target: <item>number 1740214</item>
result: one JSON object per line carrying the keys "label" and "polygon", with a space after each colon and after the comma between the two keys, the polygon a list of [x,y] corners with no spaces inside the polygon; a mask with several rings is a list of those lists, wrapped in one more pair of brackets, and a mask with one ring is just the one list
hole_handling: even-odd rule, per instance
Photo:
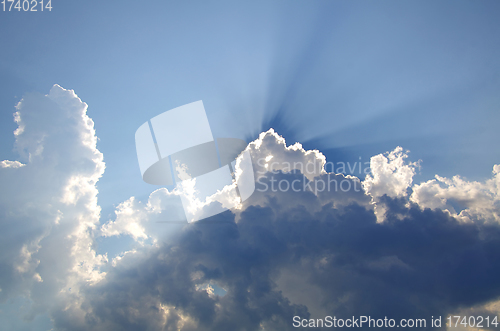
{"label": "number 1740214", "polygon": [[34,12],[39,11],[51,11],[52,9],[51,0],[39,0],[41,1],[35,0],[2,0],[1,3],[3,11],[26,11],[24,12],[30,11]]}

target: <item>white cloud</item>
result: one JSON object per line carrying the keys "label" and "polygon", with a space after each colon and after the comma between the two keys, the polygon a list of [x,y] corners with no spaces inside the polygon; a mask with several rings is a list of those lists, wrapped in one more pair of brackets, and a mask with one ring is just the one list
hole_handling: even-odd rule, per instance
{"label": "white cloud", "polygon": [[393,151],[383,154],[379,154],[370,158],[370,174],[367,174],[365,179],[362,184],[365,192],[371,196],[375,214],[379,223],[384,222],[387,209],[383,204],[379,203],[379,199],[385,195],[392,197],[403,197],[407,195],[407,191],[411,186],[415,172],[415,168],[419,167],[419,161],[406,164],[405,160],[408,156],[409,151],[404,152],[402,147],[398,146]]}
{"label": "white cloud", "polygon": [[395,150],[385,154],[381,154],[371,157],[370,162],[371,176],[369,173],[363,182],[363,185],[366,192],[374,197],[379,197],[385,194],[391,197],[396,197],[405,196],[407,193],[407,189],[411,186],[415,172],[415,168],[419,166],[418,162],[405,164],[405,160],[408,156],[408,151],[403,152],[403,148],[398,146]]}
{"label": "white cloud", "polygon": [[108,222],[101,227],[101,234],[106,237],[124,234],[132,236],[136,240],[143,239],[147,239],[148,237],[145,232],[142,222],[147,219],[147,213],[148,209],[142,207],[140,203],[137,203],[134,197],[131,198],[122,203],[120,203],[116,209],[116,220]]}
{"label": "white cloud", "polygon": [[4,160],[0,162],[0,167],[3,168],[19,168],[24,166],[26,165],[18,161],[14,161]]}
{"label": "white cloud", "polygon": [[99,269],[106,261],[106,257],[94,252],[94,233],[100,217],[100,208],[97,203],[97,182],[104,172],[103,155],[97,150],[94,123],[86,114],[87,105],[78,98],[74,92],[55,85],[47,96],[36,93],[27,94],[16,106],[15,120],[19,126],[15,133],[15,147],[24,163],[5,160],[0,162],[0,206],[4,214],[2,218],[1,262],[5,267],[0,280],[0,288],[7,289],[1,292],[2,298],[23,296],[31,302],[30,315],[58,310],[64,307],[79,312],[79,290],[81,285],[95,283],[105,275]]}
{"label": "white cloud", "polygon": [[434,179],[414,186],[411,200],[424,208],[437,208],[446,210],[455,217],[463,221],[479,221],[500,222],[500,165],[494,165],[492,172],[493,177],[484,182],[468,181],[459,176],[455,176],[450,179],[436,175]]}
{"label": "white cloud", "polygon": [[[272,129],[261,133],[257,139],[249,144],[246,149],[250,154],[253,161],[253,169],[256,182],[256,191],[265,194],[255,194],[247,201],[243,202],[243,210],[252,205],[265,205],[271,197],[284,208],[293,208],[297,205],[302,205],[310,211],[319,211],[324,204],[332,203],[337,209],[354,202],[368,206],[369,197],[365,195],[358,177],[329,173],[325,170],[326,158],[319,150],[305,150],[300,143],[287,146],[284,138]],[[294,178],[285,177],[294,172]],[[308,203],[303,203],[305,198]],[[296,194],[300,191],[304,194]]]}
{"label": "white cloud", "polygon": [[284,138],[278,134],[271,128],[266,132],[262,132],[257,139],[249,144],[247,150],[251,151],[253,161],[254,161],[257,174],[262,174],[263,171],[280,171],[289,172],[293,170],[300,170],[310,181],[320,175],[325,173],[324,167],[326,163],[326,158],[322,153],[317,150],[305,150],[299,142],[292,145],[287,146]]}

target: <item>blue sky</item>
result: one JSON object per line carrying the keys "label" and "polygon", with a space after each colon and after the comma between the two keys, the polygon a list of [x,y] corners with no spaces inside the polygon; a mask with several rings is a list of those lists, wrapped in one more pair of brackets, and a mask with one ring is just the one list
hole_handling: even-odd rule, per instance
{"label": "blue sky", "polygon": [[[319,149],[330,162],[368,162],[372,156],[402,147],[409,150],[408,162],[422,161],[413,178],[415,184],[431,180],[435,174],[449,178],[457,174],[471,181],[485,182],[492,177],[492,167],[499,163],[500,119],[500,3],[496,1],[157,1],[142,2],[63,1],[53,0],[51,12],[0,12],[0,151],[0,160],[17,160],[14,131],[19,126],[12,120],[16,105],[25,95],[48,94],[54,84],[75,92],[88,106],[87,114],[95,123],[98,150],[103,154],[106,169],[97,184],[98,202],[102,209],[100,223],[114,219],[117,206],[133,196],[145,203],[155,187],[141,181],[133,134],[141,124],[164,111],[202,99],[215,137],[235,137],[250,142],[258,138],[260,133],[272,128],[290,144],[300,142],[306,150]],[[134,241],[125,235],[122,239],[110,238],[105,247],[111,251],[115,242]]]}
{"label": "blue sky", "polygon": [[299,141],[309,148],[321,149],[329,158],[346,161],[369,157],[400,145],[412,151],[411,158],[423,160],[423,179],[430,179],[436,172],[449,176],[460,174],[473,180],[489,177],[492,164],[498,160],[498,120],[500,55],[498,13],[500,6],[495,1],[409,2],[272,1],[154,2],[144,5],[129,1],[117,3],[54,1],[53,12],[25,13],[2,13],[1,26],[9,33],[2,34],[1,79],[2,152],[5,158],[10,157],[15,125],[12,121],[13,106],[24,93],[31,91],[46,93],[54,83],[74,90],[89,106],[89,114],[96,122],[100,148],[105,154],[108,171],[100,182],[101,194],[116,203],[131,193],[125,192],[130,185],[144,193],[148,190],[137,177],[133,133],[144,121],[166,110],[197,100],[203,100],[216,137],[241,135],[248,141],[255,139],[258,133],[272,126],[291,142]]}

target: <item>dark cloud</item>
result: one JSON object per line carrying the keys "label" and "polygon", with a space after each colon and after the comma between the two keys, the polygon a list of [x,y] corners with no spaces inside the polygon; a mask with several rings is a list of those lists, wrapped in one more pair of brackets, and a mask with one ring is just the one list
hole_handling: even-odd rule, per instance
{"label": "dark cloud", "polygon": [[[321,318],[324,313],[343,318],[364,315],[380,318],[427,318],[451,313],[461,308],[481,304],[497,298],[500,294],[500,281],[497,276],[500,268],[500,226],[493,224],[460,223],[446,212],[421,208],[415,204],[409,204],[407,198],[393,198],[383,195],[378,202],[386,208],[386,221],[379,224],[373,211],[362,203],[351,202],[340,209],[330,202],[314,212],[296,198],[291,205],[283,206],[277,195],[284,193],[257,192],[255,198],[262,204],[249,206],[241,212],[236,223],[234,213],[226,212],[205,221],[187,225],[174,242],[126,256],[116,268],[108,273],[104,281],[87,289],[84,306],[89,307],[86,327],[111,330],[157,329],[164,326],[166,316],[166,329],[197,330],[291,330],[293,316]],[[211,295],[196,285],[215,284],[228,292],[225,296]],[[308,204],[310,192],[294,192],[298,197],[304,196]],[[293,174],[281,174],[281,178],[295,179]]]}

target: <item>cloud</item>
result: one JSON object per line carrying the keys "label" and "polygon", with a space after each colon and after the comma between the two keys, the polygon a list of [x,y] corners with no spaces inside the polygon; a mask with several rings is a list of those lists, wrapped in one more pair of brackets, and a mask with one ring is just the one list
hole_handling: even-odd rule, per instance
{"label": "cloud", "polygon": [[[261,329],[290,330],[293,316],[320,318],[329,315],[348,317],[363,314],[375,317],[416,318],[445,315],[467,307],[478,307],[500,296],[500,283],[495,275],[500,267],[500,261],[496,253],[500,247],[500,229],[497,224],[473,223],[464,224],[443,210],[426,208],[409,199],[407,192],[412,192],[412,179],[417,163],[404,163],[407,154],[397,147],[393,152],[373,157],[371,175],[364,183],[353,177],[326,173],[322,168],[325,160],[319,152],[307,152],[297,145],[295,149],[288,148],[281,137],[270,130],[246,148],[253,155],[255,176],[268,185],[266,190],[260,189],[238,209],[185,227],[182,232],[168,242],[144,248],[122,258],[101,283],[89,288],[85,296],[87,305],[94,308],[89,318],[97,330],[104,325],[110,329],[168,328],[186,330],[232,330]],[[271,189],[271,181],[312,183],[334,179],[351,181],[350,191],[302,189],[297,191]],[[199,290],[207,284],[214,284],[226,290],[227,294],[221,297]],[[309,173],[310,180],[295,170],[309,162],[322,165]],[[154,198],[157,205],[168,194],[156,191],[148,201],[149,206]],[[384,209],[383,221],[378,223],[373,204]],[[354,190],[354,183],[367,190]]]}
{"label": "cloud", "polygon": [[144,229],[140,223],[141,219],[145,219],[145,209],[136,206],[136,202],[134,197],[133,197],[118,205],[116,212],[116,220],[112,222],[109,222],[102,227],[102,235],[106,237],[111,236],[115,236],[125,234],[132,236],[135,240],[147,238]]}
{"label": "cloud", "polygon": [[[100,225],[96,183],[104,171],[103,155],[96,149],[96,139],[92,121],[85,115],[86,105],[72,92],[55,85],[48,96],[29,94],[17,106],[16,147],[20,154],[20,161],[8,161],[0,168],[1,192],[2,225],[8,235],[2,235],[0,294],[1,299],[23,296],[33,302],[29,313],[32,318],[43,312],[49,313],[57,330],[292,330],[293,316],[320,318],[330,315],[344,318],[366,314],[376,318],[427,318],[462,311],[498,313],[500,257],[500,227],[497,220],[498,212],[499,165],[494,165],[493,178],[483,183],[437,177],[434,181],[413,185],[413,177],[418,163],[405,162],[408,155],[400,146],[391,152],[374,156],[370,161],[371,174],[363,181],[353,176],[329,173],[325,170],[326,158],[318,151],[305,151],[300,144],[289,145],[273,130],[263,133],[245,149],[252,156],[256,185],[254,194],[234,209],[195,223],[176,223],[184,214],[177,194],[163,188],[154,190],[145,202],[131,197],[116,207],[115,218]],[[107,263],[107,257],[96,253],[93,248],[99,235],[103,241],[115,236],[129,236],[136,241],[135,246]],[[242,163],[237,173],[251,170]]]}
{"label": "cloud", "polygon": [[26,95],[16,106],[15,120],[18,124],[15,134],[15,146],[22,161],[2,161],[0,172],[0,209],[2,213],[1,267],[0,286],[2,303],[8,298],[24,297],[31,302],[25,317],[29,319],[40,313],[63,309],[79,309],[79,288],[83,285],[98,282],[104,275],[99,269],[106,261],[106,257],[96,254],[94,250],[94,232],[99,221],[100,208],[97,204],[97,192],[96,183],[104,171],[103,155],[96,148],[96,138],[92,120],[86,115],[87,105],[80,100],[74,92],[55,85],[47,96],[36,93]]}
{"label": "cloud", "polygon": [[408,157],[408,151],[404,152],[402,147],[398,146],[396,149],[390,152],[385,155],[381,154],[374,156],[370,159],[370,164],[371,174],[367,175],[363,183],[365,191],[372,196],[377,197],[385,195],[392,197],[398,197],[406,195],[407,189],[411,186],[414,174],[415,174],[415,167],[419,166],[419,162],[405,164],[404,160]]}
{"label": "cloud", "polygon": [[4,160],[0,162],[0,167],[5,168],[19,168],[24,166],[26,165],[18,161],[14,161]]}
{"label": "cloud", "polygon": [[385,196],[394,197],[399,197],[406,196],[408,190],[411,186],[415,172],[415,168],[419,166],[419,162],[405,164],[405,160],[408,156],[409,151],[404,152],[402,147],[398,146],[393,151],[371,157],[370,162],[370,174],[367,174],[363,183],[363,187],[366,193],[371,196],[378,222],[383,222],[387,211],[384,204],[378,203],[381,197]]}
{"label": "cloud", "polygon": [[492,178],[483,183],[475,181],[470,182],[464,179],[459,176],[455,176],[451,179],[446,178],[436,175],[434,179],[414,186],[411,200],[423,207],[432,208],[438,208],[446,210],[455,217],[463,221],[483,221],[499,223],[500,221],[500,165],[494,165],[492,172]]}
{"label": "cloud", "polygon": [[[354,202],[340,211],[330,203],[315,212],[309,212],[306,206],[293,202],[293,207],[280,205],[270,196],[263,205],[249,206],[240,214],[237,223],[235,214],[228,212],[216,217],[220,222],[198,222],[187,226],[177,238],[169,243],[141,250],[124,257],[102,282],[87,288],[85,305],[93,308],[88,317],[95,329],[131,329],[160,328],[173,322],[172,329],[193,330],[236,330],[257,329],[288,330],[293,316],[321,317],[327,314],[346,317],[365,313],[375,317],[416,318],[444,315],[465,306],[471,306],[493,300],[500,295],[500,282],[496,276],[499,267],[500,229],[495,225],[462,224],[443,211],[418,208],[417,204],[406,208],[406,201],[385,196],[382,200],[388,210],[385,223],[377,223],[374,213]],[[222,297],[214,297],[199,289],[199,285],[209,283],[224,288],[228,293]],[[180,323],[187,320],[187,327]]]}

